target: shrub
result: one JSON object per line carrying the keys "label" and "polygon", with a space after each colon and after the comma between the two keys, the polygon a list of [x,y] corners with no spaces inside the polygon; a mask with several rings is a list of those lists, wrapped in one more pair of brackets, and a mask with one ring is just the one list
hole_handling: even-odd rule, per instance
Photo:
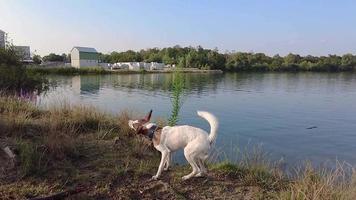
{"label": "shrub", "polygon": [[39,93],[47,89],[47,80],[35,73],[30,72],[26,71],[26,67],[22,66],[19,58],[16,53],[16,52],[12,46],[5,49],[0,47],[0,90],[4,91],[8,93],[16,93],[22,95],[26,94],[27,95],[33,92]]}

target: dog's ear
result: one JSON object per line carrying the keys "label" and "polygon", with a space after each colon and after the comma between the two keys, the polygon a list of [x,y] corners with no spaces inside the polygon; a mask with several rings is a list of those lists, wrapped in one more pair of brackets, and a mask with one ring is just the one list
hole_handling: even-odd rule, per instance
{"label": "dog's ear", "polygon": [[145,116],[144,120],[145,122],[149,122],[151,118],[152,114],[152,110],[150,110],[150,112]]}
{"label": "dog's ear", "polygon": [[150,112],[143,118],[139,120],[138,120],[141,125],[146,123],[150,121],[152,113],[152,110],[150,110]]}

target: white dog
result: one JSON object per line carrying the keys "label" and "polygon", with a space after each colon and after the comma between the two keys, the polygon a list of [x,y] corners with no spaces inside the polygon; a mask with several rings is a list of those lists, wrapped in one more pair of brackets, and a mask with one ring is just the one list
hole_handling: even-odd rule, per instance
{"label": "white dog", "polygon": [[129,120],[129,126],[137,132],[135,133],[144,135],[150,138],[153,142],[154,147],[161,152],[161,161],[156,175],[151,178],[157,181],[163,170],[168,170],[171,160],[171,153],[183,147],[185,157],[191,166],[193,171],[181,179],[186,180],[192,177],[199,177],[205,175],[207,171],[204,165],[204,161],[208,158],[209,150],[216,139],[217,136],[218,122],[217,118],[213,115],[207,112],[201,111],[197,111],[197,114],[209,122],[211,130],[209,136],[206,131],[195,127],[186,125],[178,126],[166,126],[162,128],[158,127],[155,123],[149,123],[152,113],[152,109],[145,118],[138,120]]}

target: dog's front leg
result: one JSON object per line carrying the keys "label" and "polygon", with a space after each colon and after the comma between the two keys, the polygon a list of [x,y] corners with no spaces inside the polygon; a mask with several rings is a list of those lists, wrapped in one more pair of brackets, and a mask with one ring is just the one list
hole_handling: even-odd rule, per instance
{"label": "dog's front leg", "polygon": [[165,163],[168,155],[168,151],[167,150],[163,150],[162,152],[161,150],[161,159],[159,167],[156,175],[152,177],[153,180],[157,180],[161,174],[163,170],[164,166]]}

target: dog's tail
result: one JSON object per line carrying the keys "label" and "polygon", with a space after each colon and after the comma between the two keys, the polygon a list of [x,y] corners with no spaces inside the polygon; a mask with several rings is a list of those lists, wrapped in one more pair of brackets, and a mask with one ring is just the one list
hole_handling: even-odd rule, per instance
{"label": "dog's tail", "polygon": [[212,114],[208,112],[202,111],[197,111],[197,114],[201,117],[208,121],[210,125],[211,130],[210,131],[210,135],[209,133],[208,139],[210,144],[214,143],[214,140],[215,142],[217,136],[218,122],[217,118]]}

